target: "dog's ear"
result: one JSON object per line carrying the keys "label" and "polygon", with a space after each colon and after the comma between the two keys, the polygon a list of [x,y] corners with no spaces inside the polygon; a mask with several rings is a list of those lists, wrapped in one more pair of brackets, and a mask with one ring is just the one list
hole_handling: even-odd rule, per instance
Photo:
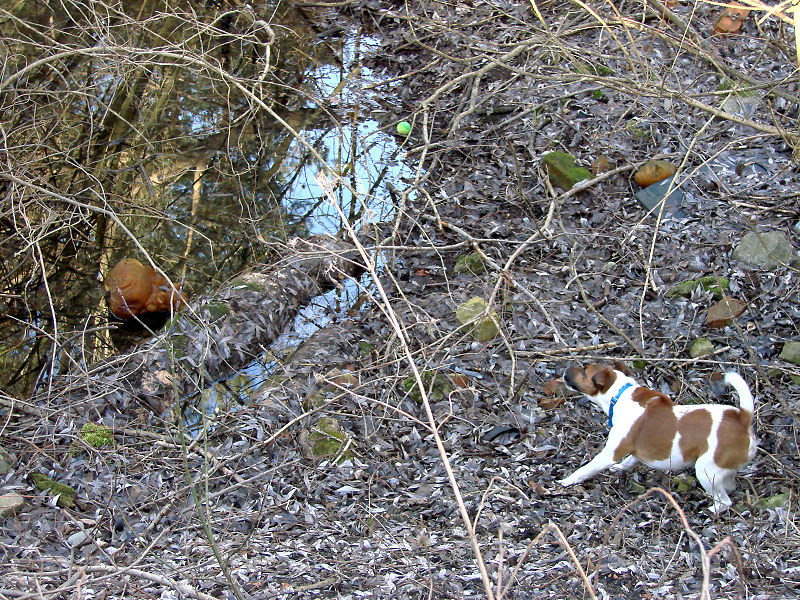
{"label": "dog's ear", "polygon": [[628,376],[631,376],[631,373],[626,364],[620,361],[615,361],[614,365],[614,369],[619,371]]}
{"label": "dog's ear", "polygon": [[592,381],[599,393],[606,393],[615,380],[616,376],[611,368],[606,367],[597,372],[592,378]]}

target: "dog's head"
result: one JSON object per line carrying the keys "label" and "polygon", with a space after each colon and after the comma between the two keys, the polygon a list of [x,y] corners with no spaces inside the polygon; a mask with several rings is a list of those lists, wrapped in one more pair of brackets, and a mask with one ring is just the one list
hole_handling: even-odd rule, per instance
{"label": "dog's head", "polygon": [[607,393],[617,380],[620,374],[627,377],[630,373],[622,362],[615,362],[612,366],[600,363],[593,363],[585,367],[571,367],[564,373],[564,380],[570,387],[592,399],[595,399]]}

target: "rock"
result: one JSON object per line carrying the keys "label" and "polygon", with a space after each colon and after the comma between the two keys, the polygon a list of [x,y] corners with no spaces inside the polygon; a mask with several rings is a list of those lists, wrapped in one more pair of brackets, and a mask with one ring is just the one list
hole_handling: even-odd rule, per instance
{"label": "rock", "polygon": [[66,541],[68,546],[71,548],[76,548],[85,543],[88,539],[88,535],[84,530],[80,530],[67,537]]}
{"label": "rock", "polygon": [[767,498],[760,499],[758,503],[760,507],[767,508],[777,508],[782,506],[788,502],[791,497],[789,493],[780,493]]}
{"label": "rock", "polygon": [[542,408],[548,410],[553,410],[563,405],[566,401],[565,397],[559,396],[553,397],[544,397],[538,400],[538,405]]}
{"label": "rock", "polygon": [[486,268],[482,258],[477,252],[475,252],[458,257],[455,264],[453,272],[454,275],[465,274],[470,274],[477,275],[485,272]]}
{"label": "rock", "polygon": [[645,188],[657,182],[674,175],[676,171],[675,167],[669,162],[661,160],[651,160],[640,167],[634,176],[635,181],[640,187]]}
{"label": "rock", "polygon": [[673,188],[667,197],[666,194],[674,178],[669,177],[640,190],[635,195],[636,199],[650,212],[659,212],[661,202],[666,201],[666,208],[677,208],[680,204],[683,198],[683,192],[678,188]]}
{"label": "rock", "polygon": [[41,491],[49,491],[51,495],[58,496],[57,505],[63,508],[72,508],[75,504],[76,491],[71,487],[65,484],[57,482],[46,476],[40,473],[33,473],[31,477],[37,489]]}
{"label": "rock", "polygon": [[696,358],[712,354],[715,348],[714,344],[707,338],[702,337],[694,340],[689,349],[689,354],[691,358]]}
{"label": "rock", "polygon": [[26,504],[25,500],[21,495],[14,493],[9,493],[0,495],[0,519],[4,519],[16,514],[22,510]]}
{"label": "rock", "polygon": [[785,361],[798,365],[800,365],[800,342],[794,341],[786,341],[778,358]]}
{"label": "rock", "polygon": [[718,328],[722,328],[730,324],[733,320],[744,312],[746,305],[744,301],[734,298],[725,298],[709,308],[707,318],[707,326],[713,329]]}
{"label": "rock", "polygon": [[575,184],[591,177],[591,172],[582,167],[575,166],[575,158],[567,153],[557,151],[546,154],[541,161],[547,170],[551,184],[566,191],[571,189]]}
{"label": "rock", "polygon": [[8,474],[12,468],[15,461],[15,456],[11,453],[0,446],[0,475]]}
{"label": "rock", "polygon": [[562,379],[548,380],[542,386],[541,393],[545,396],[538,400],[538,405],[542,408],[549,410],[557,408],[565,403],[565,395],[571,392]]}
{"label": "rock", "polygon": [[723,297],[723,292],[729,288],[729,281],[726,277],[704,276],[699,278],[682,282],[674,286],[665,293],[666,297],[670,298],[678,296],[686,297],[690,297],[696,288],[701,287],[703,290],[712,292],[714,298],[718,300]]}
{"label": "rock", "polygon": [[[431,402],[438,402],[447,399],[453,388],[444,376],[438,374],[434,371],[424,371],[420,373],[428,397]],[[405,393],[418,404],[422,404],[422,396],[414,376],[412,375],[404,380],[402,385]]]}
{"label": "rock", "polygon": [[326,458],[340,456],[339,460],[340,462],[352,457],[352,452],[348,449],[352,438],[344,431],[339,423],[336,419],[327,417],[321,417],[316,423],[310,434],[310,440],[312,451],[312,455],[316,458]]}
{"label": "rock", "polygon": [[[499,320],[496,311],[491,311],[488,316],[479,319],[473,323],[471,331],[474,338],[480,342],[487,341],[497,336],[499,332],[498,324]],[[459,305],[456,310],[456,319],[461,326],[465,326],[486,310],[487,306],[485,301],[479,297],[473,297],[473,298]]]}
{"label": "rock", "polygon": [[745,21],[749,15],[750,9],[740,5],[738,6],[726,6],[717,18],[713,26],[713,33],[719,35],[734,35],[739,33]]}
{"label": "rock", "polygon": [[747,265],[765,269],[774,269],[782,265],[792,264],[796,259],[797,255],[786,235],[780,231],[771,231],[763,233],[752,232],[745,235],[733,251],[732,258]]}
{"label": "rock", "polygon": [[104,289],[109,294],[108,303],[110,311],[119,319],[129,319],[136,315],[148,313],[169,312],[177,309],[186,303],[186,297],[181,293],[179,288],[171,287],[163,276],[155,271],[150,265],[145,266],[136,259],[127,258],[120,261],[108,274],[104,283]]}
{"label": "rock", "polygon": [[596,176],[604,172],[611,170],[612,166],[610,160],[604,155],[599,155],[592,161],[591,166],[591,170],[592,174]]}

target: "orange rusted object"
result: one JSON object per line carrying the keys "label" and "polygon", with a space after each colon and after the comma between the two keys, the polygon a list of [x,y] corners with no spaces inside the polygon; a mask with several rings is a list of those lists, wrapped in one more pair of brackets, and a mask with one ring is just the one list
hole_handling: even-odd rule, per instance
{"label": "orange rusted object", "polygon": [[716,20],[713,27],[713,33],[720,35],[734,35],[739,33],[743,26],[745,21],[749,15],[750,10],[743,6],[739,5],[732,5],[725,7]]}
{"label": "orange rusted object", "polygon": [[667,161],[659,160],[650,160],[641,167],[636,173],[634,177],[637,184],[643,188],[674,175],[676,171],[675,167]]}
{"label": "orange rusted object", "polygon": [[127,258],[120,261],[108,274],[104,283],[104,290],[109,293],[108,305],[111,311],[115,316],[121,319],[128,319],[134,316],[149,313],[167,312],[171,310],[176,310],[186,303],[186,296],[180,292],[180,288],[171,286],[162,275],[156,273],[152,267],[144,265],[135,259]]}

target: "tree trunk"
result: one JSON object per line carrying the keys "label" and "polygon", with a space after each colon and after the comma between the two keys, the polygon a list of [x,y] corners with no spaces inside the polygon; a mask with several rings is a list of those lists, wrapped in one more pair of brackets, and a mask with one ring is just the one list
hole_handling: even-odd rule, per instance
{"label": "tree trunk", "polygon": [[233,279],[215,293],[202,297],[175,315],[160,333],[131,352],[113,357],[87,369],[81,368],[62,376],[48,394],[50,406],[67,407],[95,418],[110,408],[125,414],[137,402],[142,402],[158,413],[173,404],[178,397],[190,397],[217,381],[233,374],[262,354],[265,348],[279,336],[301,308],[320,292],[347,277],[357,276],[363,269],[351,244],[328,236],[316,236],[308,240],[294,240],[290,245],[291,253],[274,269],[257,267]]}

